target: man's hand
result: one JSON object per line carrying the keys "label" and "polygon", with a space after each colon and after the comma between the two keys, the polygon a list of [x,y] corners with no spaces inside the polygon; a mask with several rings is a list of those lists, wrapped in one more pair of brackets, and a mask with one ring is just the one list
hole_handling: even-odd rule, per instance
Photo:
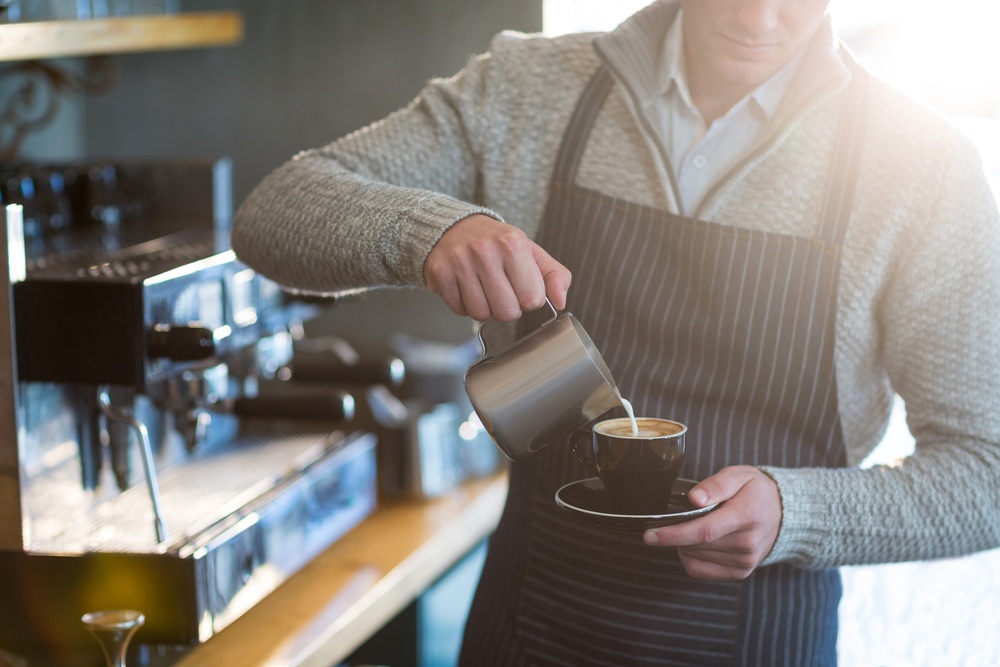
{"label": "man's hand", "polygon": [[679,556],[687,573],[694,578],[714,580],[737,580],[747,578],[769,553],[775,542],[782,518],[782,506],[777,486],[771,478],[756,468],[749,466],[726,467],[702,481],[689,492],[688,497],[694,506],[703,507],[718,503],[725,503],[711,513],[688,522],[646,531],[643,540],[650,545],[678,547]]}
{"label": "man's hand", "polygon": [[424,267],[425,280],[429,289],[440,296],[447,306],[458,315],[467,315],[480,322],[492,317],[499,321],[514,321],[523,313],[543,307],[547,295],[555,309],[565,309],[566,296],[571,280],[570,272],[530,239],[520,229],[487,216],[477,214],[461,220],[445,232],[427,257]]}

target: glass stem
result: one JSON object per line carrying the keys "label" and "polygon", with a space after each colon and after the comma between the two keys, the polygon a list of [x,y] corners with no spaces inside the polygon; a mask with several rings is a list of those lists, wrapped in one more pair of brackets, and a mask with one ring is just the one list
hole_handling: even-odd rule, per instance
{"label": "glass stem", "polygon": [[82,616],[81,620],[88,631],[95,636],[104,653],[108,667],[126,667],[125,660],[128,645],[134,633],[141,627],[145,620],[144,616],[141,612],[130,610],[108,610],[88,613]]}

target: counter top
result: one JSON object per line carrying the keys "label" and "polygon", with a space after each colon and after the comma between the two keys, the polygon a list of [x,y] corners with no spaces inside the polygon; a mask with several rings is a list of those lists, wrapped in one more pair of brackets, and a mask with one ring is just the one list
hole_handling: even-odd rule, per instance
{"label": "counter top", "polygon": [[420,595],[423,591],[493,531],[499,519],[507,494],[507,477],[504,472],[492,477],[471,481],[442,498],[426,500],[382,500],[378,510],[281,585],[278,589],[204,644],[193,649],[176,665],[180,667],[213,667],[224,664],[245,667],[326,667],[339,663]]}

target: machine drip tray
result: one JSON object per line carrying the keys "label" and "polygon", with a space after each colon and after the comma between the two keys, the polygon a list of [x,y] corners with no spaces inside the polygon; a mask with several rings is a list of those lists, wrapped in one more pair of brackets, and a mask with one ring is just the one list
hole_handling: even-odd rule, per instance
{"label": "machine drip tray", "polygon": [[[36,486],[29,495],[36,502],[45,497],[44,512],[35,504],[28,552],[0,552],[0,578],[13,584],[0,608],[0,643],[81,644],[93,642],[78,619],[85,612],[110,608],[132,608],[145,612],[146,623],[136,636],[137,643],[188,644],[203,642],[238,617],[373,511],[377,502],[375,435],[365,432],[345,433],[243,438],[223,450],[165,470],[159,480],[170,540],[167,544],[156,545],[148,496],[143,488],[134,488],[96,507],[88,507],[65,486],[46,489]],[[44,532],[60,514],[60,531]]]}

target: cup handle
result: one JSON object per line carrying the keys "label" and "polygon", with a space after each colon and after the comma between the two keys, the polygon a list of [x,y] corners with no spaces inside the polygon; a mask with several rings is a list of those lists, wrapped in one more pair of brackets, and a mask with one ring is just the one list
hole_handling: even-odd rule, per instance
{"label": "cup handle", "polygon": [[[486,359],[492,355],[498,355],[509,347],[521,340],[523,336],[511,341],[501,349],[491,352],[487,345],[488,333],[491,329],[506,326],[492,318],[483,322],[479,325],[477,334],[483,351],[482,359]],[[551,303],[547,297],[545,302],[551,314],[544,321],[539,322],[532,332],[555,320],[558,316],[558,312]]]}
{"label": "cup handle", "polygon": [[593,451],[593,436],[591,430],[576,430],[570,436],[571,453],[578,461],[594,473],[599,473]]}

